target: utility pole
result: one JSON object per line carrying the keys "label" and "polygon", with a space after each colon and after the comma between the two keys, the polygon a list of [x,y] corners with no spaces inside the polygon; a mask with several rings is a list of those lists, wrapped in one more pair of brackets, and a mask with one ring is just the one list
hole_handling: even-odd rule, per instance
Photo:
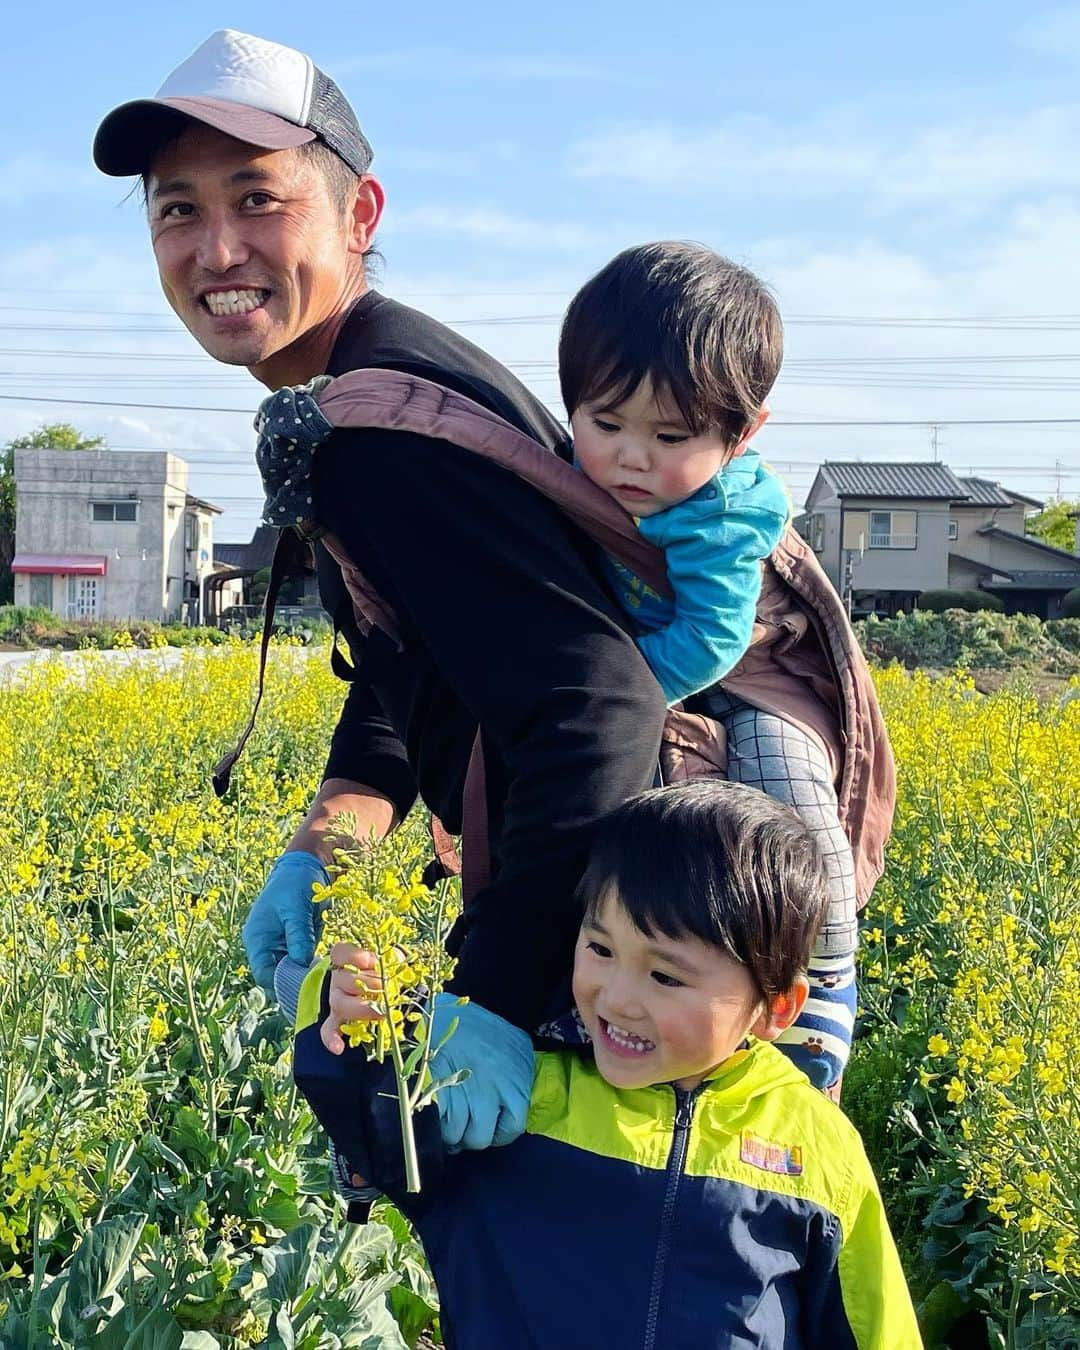
{"label": "utility pole", "polygon": [[940,428],[938,424],[931,424],[930,429],[930,441],[933,459],[936,464],[939,460],[939,434]]}

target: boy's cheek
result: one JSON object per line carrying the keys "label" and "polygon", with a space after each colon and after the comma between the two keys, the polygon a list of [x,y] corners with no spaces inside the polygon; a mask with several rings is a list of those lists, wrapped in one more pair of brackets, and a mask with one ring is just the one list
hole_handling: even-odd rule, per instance
{"label": "boy's cheek", "polygon": [[572,979],[571,989],[574,1003],[578,1010],[584,1015],[590,1012],[595,998],[595,989],[592,982],[587,979],[576,961]]}

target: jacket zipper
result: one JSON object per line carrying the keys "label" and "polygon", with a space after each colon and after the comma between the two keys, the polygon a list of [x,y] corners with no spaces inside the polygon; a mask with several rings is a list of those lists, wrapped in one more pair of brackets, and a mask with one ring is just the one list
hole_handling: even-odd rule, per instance
{"label": "jacket zipper", "polygon": [[661,1297],[674,1217],[676,1199],[688,1149],[689,1132],[693,1117],[695,1101],[703,1085],[688,1091],[673,1086],[676,1100],[676,1112],[673,1135],[666,1168],[666,1185],[650,1295],[643,1350],[655,1350]]}

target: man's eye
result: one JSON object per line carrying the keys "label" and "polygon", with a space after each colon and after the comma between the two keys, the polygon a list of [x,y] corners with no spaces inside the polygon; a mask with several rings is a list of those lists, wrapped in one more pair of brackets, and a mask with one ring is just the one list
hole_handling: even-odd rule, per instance
{"label": "man's eye", "polygon": [[661,971],[652,971],[651,975],[655,982],[665,987],[674,988],[683,987],[683,982],[675,977]]}
{"label": "man's eye", "polygon": [[180,218],[185,218],[194,212],[194,208],[191,203],[185,202],[172,202],[165,205],[161,210],[160,215],[161,219]]}
{"label": "man's eye", "polygon": [[592,420],[595,426],[600,430],[607,433],[612,433],[618,431],[618,425],[594,416]]}
{"label": "man's eye", "polygon": [[612,954],[611,950],[593,939],[587,943],[587,949],[596,955],[603,958],[610,958]]}
{"label": "man's eye", "polygon": [[262,191],[256,191],[246,195],[244,199],[244,204],[258,208],[270,204],[273,199],[269,193]]}

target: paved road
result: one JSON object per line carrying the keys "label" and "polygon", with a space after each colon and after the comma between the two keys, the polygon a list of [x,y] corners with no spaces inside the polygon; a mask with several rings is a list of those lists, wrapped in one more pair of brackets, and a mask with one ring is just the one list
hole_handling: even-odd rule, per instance
{"label": "paved road", "polygon": [[[222,652],[236,649],[221,647],[195,647],[186,648],[167,647],[163,648],[89,651],[59,651],[52,649],[40,649],[29,651],[0,651],[0,690],[17,678],[19,674],[49,661],[59,661],[76,670],[83,666],[88,655],[96,661],[123,667],[134,663],[155,665],[163,670],[179,665],[186,653]],[[295,660],[305,660],[314,652],[320,652],[324,649],[318,644],[310,647],[283,646],[274,650],[272,659],[276,663]]]}
{"label": "paved road", "polygon": [[18,673],[45,662],[58,660],[67,665],[77,668],[83,665],[87,656],[91,655],[96,659],[119,665],[152,662],[164,669],[177,664],[182,657],[183,649],[177,648],[88,651],[57,651],[49,649],[0,652],[0,689]]}

